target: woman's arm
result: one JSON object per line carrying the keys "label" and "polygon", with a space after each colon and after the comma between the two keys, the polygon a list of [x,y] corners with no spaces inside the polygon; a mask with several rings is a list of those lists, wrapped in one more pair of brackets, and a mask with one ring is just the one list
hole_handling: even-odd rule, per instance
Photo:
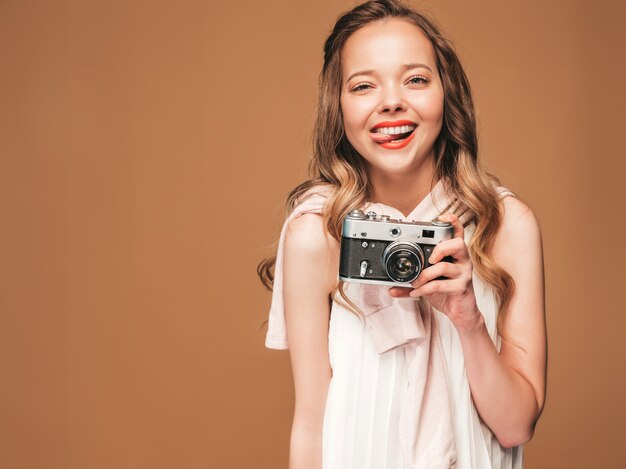
{"label": "woman's arm", "polygon": [[544,275],[541,234],[537,220],[531,209],[517,198],[507,197],[503,199],[505,218],[493,244],[493,260],[511,275],[515,283],[515,292],[503,317],[502,332],[524,350],[504,340],[498,353],[482,321],[483,316],[478,313],[475,326],[459,330],[465,361],[465,365],[474,402],[481,417],[490,428],[503,446],[510,447],[524,444],[532,437],[535,425],[542,411],[545,400],[547,358],[544,288]]}
{"label": "woman's arm", "polygon": [[[434,307],[447,315],[458,331],[463,350],[466,371],[473,399],[481,418],[504,447],[518,446],[528,441],[532,436],[536,422],[542,411],[545,399],[547,346],[546,341],[543,258],[541,236],[537,220],[528,206],[515,197],[503,198],[504,209],[503,222],[497,233],[492,251],[492,259],[511,275],[515,283],[515,291],[507,308],[503,313],[502,333],[524,350],[504,340],[499,354],[484,324],[483,316],[477,308],[472,281],[472,265],[467,247],[463,239],[463,228],[455,215],[442,215],[439,219],[451,222],[455,229],[454,238],[440,243],[434,248],[430,260],[434,265],[424,270],[413,283],[414,290],[395,288],[389,290],[393,296],[425,296]],[[454,263],[438,262],[449,255],[455,259]],[[438,280],[438,276],[446,276],[444,280]]]}
{"label": "woman's arm", "polygon": [[322,216],[315,214],[304,214],[289,223],[284,242],[283,290],[288,339],[295,389],[295,408],[290,443],[289,469],[320,469],[322,465],[322,428],[326,400],[331,374],[328,351],[328,338],[330,307],[330,293],[336,281],[338,268],[337,242],[324,232]]}

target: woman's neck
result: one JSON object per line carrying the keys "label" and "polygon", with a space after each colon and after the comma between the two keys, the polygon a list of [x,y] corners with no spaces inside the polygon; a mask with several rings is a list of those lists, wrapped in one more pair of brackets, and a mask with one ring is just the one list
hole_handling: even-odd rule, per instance
{"label": "woman's neck", "polygon": [[430,157],[416,170],[409,174],[394,174],[384,173],[380,171],[373,171],[369,168],[369,176],[374,193],[373,201],[395,208],[401,212],[404,216],[408,216],[423,199],[431,192],[432,188],[437,182],[433,161]]}

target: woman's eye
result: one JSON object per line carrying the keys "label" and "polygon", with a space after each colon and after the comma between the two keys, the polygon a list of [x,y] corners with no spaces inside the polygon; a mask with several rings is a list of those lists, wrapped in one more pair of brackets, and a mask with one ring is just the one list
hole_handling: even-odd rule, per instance
{"label": "woman's eye", "polygon": [[370,85],[366,83],[362,83],[352,88],[352,91],[361,91],[366,89],[370,87]]}
{"label": "woman's eye", "polygon": [[412,84],[424,84],[428,83],[428,79],[422,76],[414,76],[409,79],[408,82]]}

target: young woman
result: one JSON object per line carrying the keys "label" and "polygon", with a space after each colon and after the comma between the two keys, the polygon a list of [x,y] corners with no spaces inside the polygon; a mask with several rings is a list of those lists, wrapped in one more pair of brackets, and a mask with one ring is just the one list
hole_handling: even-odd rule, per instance
{"label": "young woman", "polygon": [[[280,236],[277,255],[259,264],[261,278],[273,291],[266,347],[290,350],[296,397],[289,458],[291,469],[522,468],[522,445],[530,440],[544,404],[546,380],[546,340],[541,232],[532,210],[483,169],[478,159],[475,117],[469,83],[454,49],[429,19],[393,0],[369,1],[340,16],[325,43],[311,179],[296,187],[288,197],[288,216]],[[338,281],[340,240],[343,218],[353,209],[371,210],[397,219],[451,222],[455,236],[436,245],[425,268],[409,288]],[[453,262],[439,262],[448,255]]]}

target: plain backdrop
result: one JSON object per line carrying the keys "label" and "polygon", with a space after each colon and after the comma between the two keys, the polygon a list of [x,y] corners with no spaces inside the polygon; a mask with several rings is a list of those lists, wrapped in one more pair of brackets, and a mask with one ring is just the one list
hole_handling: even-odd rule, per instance
{"label": "plain backdrop", "polygon": [[[109,0],[0,0],[0,469],[286,468],[293,399],[289,352],[269,351],[263,345],[270,297],[256,277],[256,265],[271,249],[282,223],[284,201],[289,191],[306,177],[323,42],[338,15],[356,4],[345,0],[237,2]],[[624,346],[624,143],[626,4],[621,1],[488,1],[428,0],[409,3],[431,16],[455,44],[473,88],[479,123],[480,154],[490,169],[533,208],[542,226],[545,253],[549,363],[547,404],[533,439],[526,447],[526,468],[624,468],[622,423],[626,420]]]}

